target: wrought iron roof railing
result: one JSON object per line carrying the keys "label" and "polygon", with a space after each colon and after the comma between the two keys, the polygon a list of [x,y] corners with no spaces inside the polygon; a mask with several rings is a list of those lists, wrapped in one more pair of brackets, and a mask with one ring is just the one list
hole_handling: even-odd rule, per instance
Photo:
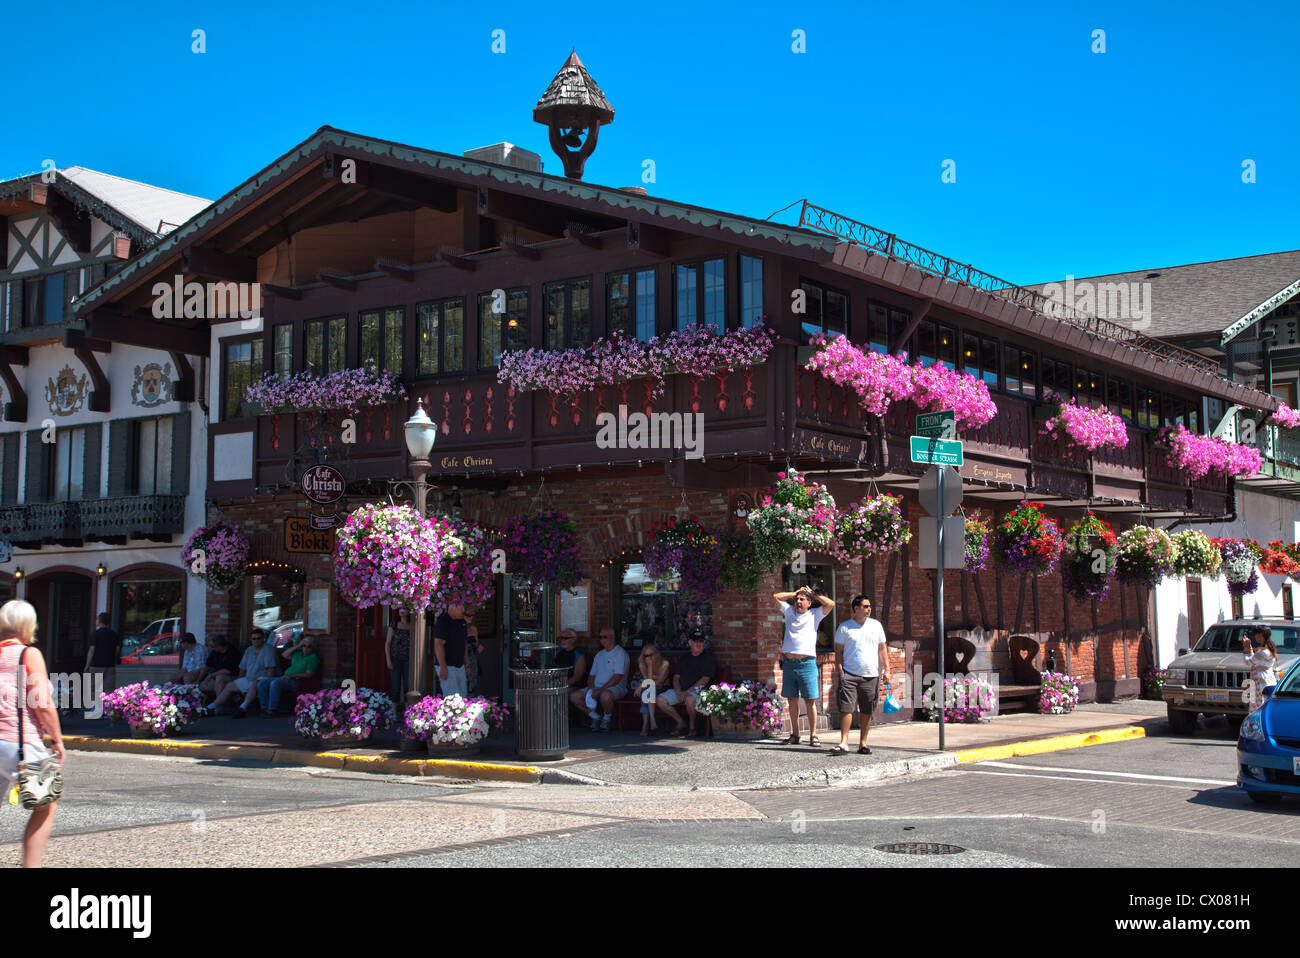
{"label": "wrought iron roof railing", "polygon": [[1158,339],[1146,336],[1133,328],[1102,318],[1050,297],[1035,289],[1020,286],[901,239],[892,234],[815,205],[803,200],[798,226],[821,232],[910,265],[928,273],[965,286],[980,290],[994,297],[1078,328],[1098,337],[1120,343],[1172,362],[1223,378],[1222,370],[1214,360]]}

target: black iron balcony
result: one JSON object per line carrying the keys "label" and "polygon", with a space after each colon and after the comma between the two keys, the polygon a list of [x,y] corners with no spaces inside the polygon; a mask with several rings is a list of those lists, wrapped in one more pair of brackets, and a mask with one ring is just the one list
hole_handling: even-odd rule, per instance
{"label": "black iron balcony", "polygon": [[81,534],[86,540],[97,541],[123,540],[129,537],[167,540],[172,535],[184,532],[185,502],[187,497],[179,495],[154,495],[104,498],[82,501],[80,505]]}

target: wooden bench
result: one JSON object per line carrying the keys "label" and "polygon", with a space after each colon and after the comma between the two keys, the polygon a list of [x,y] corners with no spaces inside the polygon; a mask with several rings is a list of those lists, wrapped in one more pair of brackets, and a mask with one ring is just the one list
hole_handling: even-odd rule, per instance
{"label": "wooden bench", "polygon": [[1001,674],[988,670],[970,668],[977,651],[975,644],[962,635],[948,635],[945,639],[945,674],[974,674],[985,678],[992,684],[995,677],[998,696],[999,712],[1005,711],[1005,706],[1011,704],[1031,710],[1036,709],[1041,691],[1041,674],[1034,664],[1039,650],[1038,642],[1028,635],[1019,634],[1008,637],[1011,681],[1004,681]]}

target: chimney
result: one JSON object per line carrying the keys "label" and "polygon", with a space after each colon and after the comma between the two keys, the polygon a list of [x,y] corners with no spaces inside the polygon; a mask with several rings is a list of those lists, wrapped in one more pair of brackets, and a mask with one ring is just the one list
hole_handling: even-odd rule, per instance
{"label": "chimney", "polygon": [[496,164],[536,173],[542,172],[543,166],[541,155],[516,146],[508,142],[501,142],[489,146],[465,151],[463,155],[467,158]]}

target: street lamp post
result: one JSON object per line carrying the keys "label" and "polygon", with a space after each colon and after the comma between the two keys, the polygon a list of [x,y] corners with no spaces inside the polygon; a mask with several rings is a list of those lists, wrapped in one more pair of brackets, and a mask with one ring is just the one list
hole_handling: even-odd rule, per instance
{"label": "street lamp post", "polygon": [[[417,410],[404,425],[405,439],[411,459],[410,465],[415,494],[415,509],[421,518],[425,517],[428,485],[425,478],[431,469],[430,455],[436,438],[436,427],[424,411],[421,400],[417,400]],[[421,611],[415,614],[413,625],[414,636],[411,649],[409,687],[407,698],[408,704],[417,702],[423,697],[426,671],[425,613]]]}

